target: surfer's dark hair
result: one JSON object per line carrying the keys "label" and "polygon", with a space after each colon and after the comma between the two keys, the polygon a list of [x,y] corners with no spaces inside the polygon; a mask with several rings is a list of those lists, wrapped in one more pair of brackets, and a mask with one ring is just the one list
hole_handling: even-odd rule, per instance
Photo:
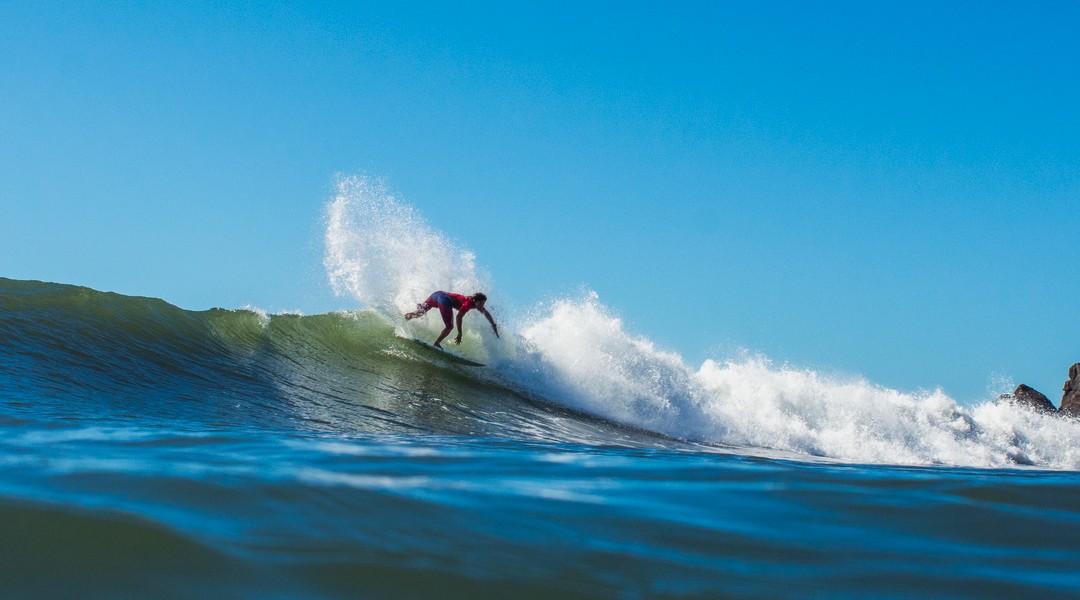
{"label": "surfer's dark hair", "polygon": [[486,302],[487,298],[487,297],[484,293],[480,292],[476,292],[473,296],[476,301],[481,302]]}

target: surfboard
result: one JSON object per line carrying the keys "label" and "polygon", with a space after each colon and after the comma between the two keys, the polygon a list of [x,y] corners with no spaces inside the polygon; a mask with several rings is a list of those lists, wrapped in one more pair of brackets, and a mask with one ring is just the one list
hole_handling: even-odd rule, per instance
{"label": "surfboard", "polygon": [[481,363],[465,358],[447,350],[439,348],[417,338],[411,338],[411,341],[431,352],[437,353],[441,357],[458,364],[481,367],[486,365]]}

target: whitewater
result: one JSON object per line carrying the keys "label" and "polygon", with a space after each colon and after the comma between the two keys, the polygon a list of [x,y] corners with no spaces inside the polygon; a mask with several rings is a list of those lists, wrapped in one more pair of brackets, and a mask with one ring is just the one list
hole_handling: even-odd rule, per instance
{"label": "whitewater", "polygon": [[[333,290],[354,308],[324,315],[271,314],[253,307],[187,311],[163,299],[127,296],[65,283],[0,279],[0,596],[7,598],[838,598],[997,598],[1073,596],[1080,583],[1074,567],[1080,556],[1080,425],[993,397],[972,405],[960,404],[940,391],[911,392],[889,389],[864,379],[780,364],[751,351],[689,367],[681,356],[626,328],[616,308],[590,292],[512,307],[478,256],[427,221],[419,211],[368,177],[342,177],[325,208],[325,269]],[[496,338],[480,317],[469,315],[459,352],[488,366],[465,367],[417,344],[411,338],[433,339],[442,324],[435,314],[408,322],[401,317],[435,289],[486,292],[503,336]]]}

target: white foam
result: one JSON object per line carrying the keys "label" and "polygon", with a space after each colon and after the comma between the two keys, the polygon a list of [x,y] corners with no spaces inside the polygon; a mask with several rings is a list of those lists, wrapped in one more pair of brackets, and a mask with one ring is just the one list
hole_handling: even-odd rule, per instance
{"label": "white foam", "polygon": [[522,351],[516,375],[547,395],[557,397],[573,408],[608,419],[666,434],[687,437],[698,433],[698,422],[685,417],[686,412],[704,416],[698,409],[702,391],[677,355],[660,351],[647,339],[628,335],[624,330],[621,320],[601,304],[596,294],[588,293],[580,300],[560,299],[549,304],[549,313],[532,319],[521,327]]}
{"label": "white foam", "polygon": [[1040,414],[1011,404],[988,401],[973,407],[962,406],[941,391],[901,392],[858,378],[824,374],[813,370],[774,365],[764,356],[746,356],[726,361],[706,360],[697,371],[690,370],[677,354],[657,349],[650,340],[628,334],[618,318],[591,293],[581,299],[555,301],[546,315],[523,327],[521,336],[532,361],[532,386],[572,407],[608,419],[682,439],[740,447],[766,448],[813,456],[868,463],[1000,467],[1028,464],[1051,468],[1080,469],[1080,422]]}

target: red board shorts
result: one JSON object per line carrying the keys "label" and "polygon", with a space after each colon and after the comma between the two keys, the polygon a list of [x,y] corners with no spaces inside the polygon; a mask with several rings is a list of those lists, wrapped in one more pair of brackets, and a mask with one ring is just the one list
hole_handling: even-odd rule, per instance
{"label": "red board shorts", "polygon": [[439,308],[441,315],[446,326],[452,326],[453,308],[453,302],[450,296],[446,292],[438,291],[432,294],[425,300],[424,305],[427,309],[435,308]]}

